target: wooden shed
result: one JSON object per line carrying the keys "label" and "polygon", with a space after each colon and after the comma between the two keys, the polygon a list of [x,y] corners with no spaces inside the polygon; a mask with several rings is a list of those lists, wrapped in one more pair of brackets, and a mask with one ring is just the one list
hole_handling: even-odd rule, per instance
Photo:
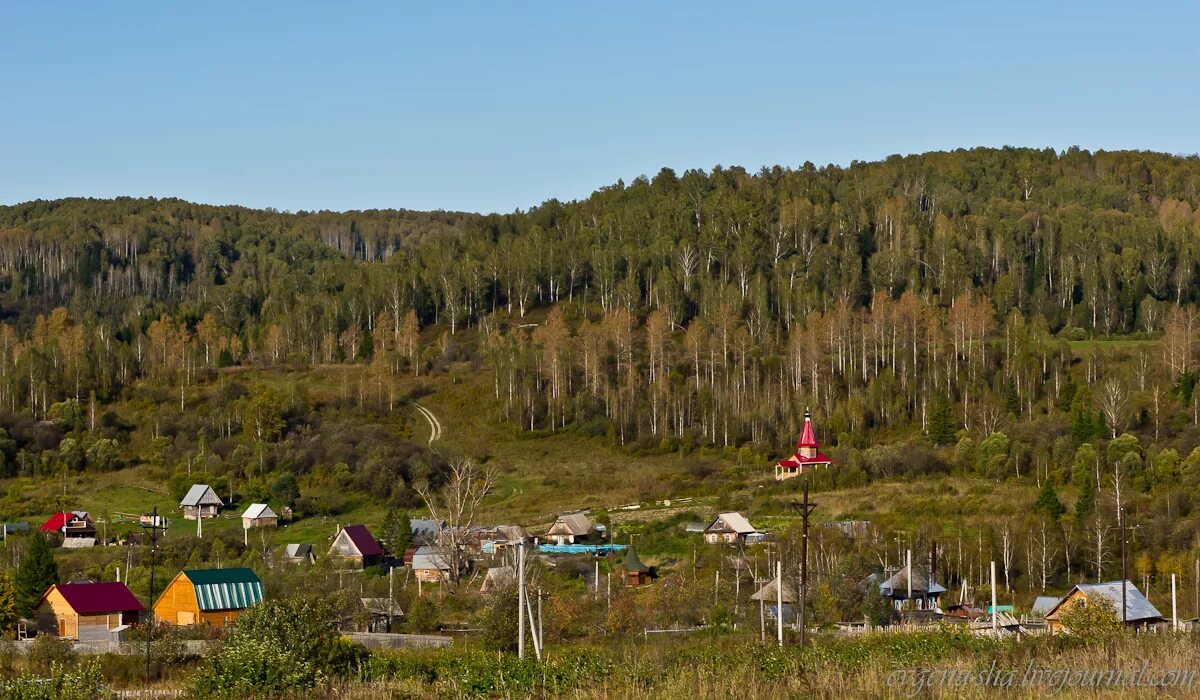
{"label": "wooden shed", "polygon": [[39,633],[86,641],[109,641],[116,630],[138,622],[140,612],[145,609],[124,583],[118,582],[56,584],[51,586],[41,597],[35,606],[35,617]]}
{"label": "wooden shed", "polygon": [[198,518],[216,518],[224,506],[223,502],[216,494],[211,487],[205,484],[193,484],[180,503],[185,519],[194,520]]}
{"label": "wooden shed", "polygon": [[179,625],[206,624],[221,627],[231,625],[245,609],[263,600],[263,588],[260,580],[252,570],[242,567],[221,569],[203,569],[183,570],[174,577],[153,606],[155,616],[158,620]]}
{"label": "wooden shed", "polygon": [[256,503],[250,505],[242,515],[243,527],[246,529],[268,527],[276,527],[278,524],[278,516],[267,504],[261,503]]}

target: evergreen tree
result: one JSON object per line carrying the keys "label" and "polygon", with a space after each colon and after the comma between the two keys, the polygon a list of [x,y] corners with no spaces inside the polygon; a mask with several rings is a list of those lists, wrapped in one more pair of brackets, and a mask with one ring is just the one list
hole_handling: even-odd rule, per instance
{"label": "evergreen tree", "polygon": [[928,428],[928,436],[935,445],[947,445],[955,442],[957,422],[948,398],[940,394],[935,398],[930,414]]}
{"label": "evergreen tree", "polygon": [[1059,499],[1050,480],[1046,480],[1038,494],[1033,506],[1034,512],[1042,512],[1052,519],[1056,521],[1065,513],[1065,508]]}
{"label": "evergreen tree", "polygon": [[21,561],[16,576],[16,605],[19,616],[28,618],[32,616],[34,607],[42,594],[52,585],[58,582],[58,568],[52,552],[45,537],[40,534],[35,534],[29,538],[29,547]]}
{"label": "evergreen tree", "polygon": [[17,592],[10,577],[4,574],[0,574],[0,638],[7,637],[9,632],[13,630],[17,622]]}
{"label": "evergreen tree", "polygon": [[1095,495],[1093,481],[1089,475],[1082,479],[1082,483],[1079,495],[1074,507],[1074,516],[1076,523],[1082,525],[1091,513],[1094,507]]}
{"label": "evergreen tree", "polygon": [[411,527],[407,515],[393,508],[388,510],[382,525],[382,535],[393,556],[400,557],[411,544]]}

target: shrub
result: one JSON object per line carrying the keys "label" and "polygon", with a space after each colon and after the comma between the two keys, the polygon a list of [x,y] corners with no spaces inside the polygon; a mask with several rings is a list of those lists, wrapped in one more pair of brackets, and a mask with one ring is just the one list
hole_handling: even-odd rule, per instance
{"label": "shrub", "polygon": [[1122,627],[1116,608],[1108,599],[1098,596],[1091,596],[1084,601],[1072,602],[1061,616],[1061,622],[1073,636],[1089,644],[1101,643],[1110,639],[1119,633]]}
{"label": "shrub", "polygon": [[28,657],[29,666],[32,671],[43,675],[52,673],[54,669],[74,666],[78,656],[71,641],[46,634],[41,634],[36,637],[29,650]]}

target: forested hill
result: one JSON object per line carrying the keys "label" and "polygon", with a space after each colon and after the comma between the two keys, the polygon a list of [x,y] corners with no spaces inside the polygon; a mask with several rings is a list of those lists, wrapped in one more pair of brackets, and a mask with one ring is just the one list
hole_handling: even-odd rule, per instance
{"label": "forested hill", "polygon": [[[1004,149],[932,153],[848,166],[671,172],[604,187],[580,202],[549,201],[524,213],[496,215],[386,211],[292,214],[162,200],[67,200],[0,207],[0,404],[42,412],[55,401],[94,391],[103,399],[141,377],[180,383],[220,364],[295,365],[341,362],[377,363],[381,372],[436,371],[450,361],[469,361],[494,373],[494,388],[508,418],[529,429],[598,424],[620,441],[668,436],[726,444],[779,445],[808,404],[821,412],[833,435],[896,426],[926,428],[933,402],[949,400],[959,426],[993,428],[1007,418],[1069,411],[1075,384],[1106,378],[1114,366],[1093,352],[1078,378],[1072,347],[1059,341],[1168,332],[1138,377],[1119,381],[1147,392],[1147,376],[1173,388],[1194,368],[1200,190],[1200,159],[1152,153]],[[1130,403],[1113,429],[1149,420]]]}

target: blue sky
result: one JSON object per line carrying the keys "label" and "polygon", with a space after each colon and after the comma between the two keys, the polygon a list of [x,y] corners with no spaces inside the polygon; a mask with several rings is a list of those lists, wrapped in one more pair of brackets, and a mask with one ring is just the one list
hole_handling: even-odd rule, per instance
{"label": "blue sky", "polygon": [[959,146],[994,145],[1148,149],[1178,153],[1200,152],[1199,5],[1125,2],[967,3],[652,3],[278,3],[43,3],[0,1],[0,204],[65,196],[154,195],[291,210],[385,208],[511,211],[554,197],[574,200],[603,185],[660,169],[839,163]]}

